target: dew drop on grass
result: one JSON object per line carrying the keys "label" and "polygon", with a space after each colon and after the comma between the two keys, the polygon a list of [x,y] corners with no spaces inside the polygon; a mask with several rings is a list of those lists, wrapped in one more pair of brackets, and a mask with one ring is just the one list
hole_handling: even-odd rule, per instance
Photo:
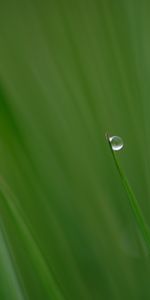
{"label": "dew drop on grass", "polygon": [[122,149],[123,147],[123,141],[121,137],[117,136],[113,136],[109,137],[109,140],[111,144],[111,146],[114,151],[118,151]]}

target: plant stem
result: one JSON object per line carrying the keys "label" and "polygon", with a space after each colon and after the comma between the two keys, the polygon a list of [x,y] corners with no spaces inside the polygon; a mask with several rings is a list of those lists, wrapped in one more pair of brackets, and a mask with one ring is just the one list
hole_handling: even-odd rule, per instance
{"label": "plant stem", "polygon": [[109,135],[107,134],[106,133],[106,138],[108,142],[113,158],[117,169],[121,179],[123,185],[127,193],[130,205],[130,206],[135,217],[137,223],[145,241],[149,249],[150,249],[150,231],[148,226],[146,222],[142,212],[135,195],[129,183],[127,178],[122,170],[122,169],[112,148],[111,143],[109,139]]}

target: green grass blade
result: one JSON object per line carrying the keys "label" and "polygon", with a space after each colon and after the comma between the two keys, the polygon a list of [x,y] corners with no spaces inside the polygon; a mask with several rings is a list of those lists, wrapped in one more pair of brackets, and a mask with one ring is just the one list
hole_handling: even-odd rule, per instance
{"label": "green grass blade", "polygon": [[131,208],[136,220],[140,230],[147,245],[150,250],[150,231],[148,226],[146,222],[142,212],[135,195],[129,183],[127,178],[124,173],[117,158],[115,153],[112,148],[111,143],[109,139],[109,135],[107,134],[106,133],[106,138],[108,142],[113,158],[118,172],[120,176],[122,183],[128,196],[129,201]]}
{"label": "green grass blade", "polygon": [[[9,251],[3,232],[1,227],[0,228],[0,268],[1,272],[0,277],[1,286],[0,293],[0,299],[4,299],[17,300],[15,299],[22,300],[27,299],[26,294],[25,296],[24,292],[21,287],[16,274],[16,270],[14,268]],[[0,224],[1,225],[1,221]]]}
{"label": "green grass blade", "polygon": [[[23,243],[29,256],[31,256],[33,265],[32,264],[33,269],[35,267],[36,271],[38,274],[41,281],[41,283],[45,288],[49,297],[51,298],[51,297],[55,300],[64,300],[64,298],[61,294],[61,293],[54,280],[50,270],[48,267],[44,258],[27,225],[25,223],[22,216],[21,217],[21,212],[18,211],[14,204],[15,203],[15,199],[13,199],[13,196],[6,185],[1,180],[0,194],[1,202],[3,201],[3,205],[1,204],[1,207],[4,207],[7,214],[13,221],[16,226],[16,230],[22,240]],[[18,300],[22,298],[17,298]]]}

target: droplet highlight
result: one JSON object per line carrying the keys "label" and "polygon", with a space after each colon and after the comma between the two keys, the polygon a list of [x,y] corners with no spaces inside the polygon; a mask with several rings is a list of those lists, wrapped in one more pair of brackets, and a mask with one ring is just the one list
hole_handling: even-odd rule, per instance
{"label": "droplet highlight", "polygon": [[112,136],[110,137],[109,138],[109,139],[111,146],[114,151],[118,151],[122,149],[124,145],[123,142],[122,138],[118,136]]}

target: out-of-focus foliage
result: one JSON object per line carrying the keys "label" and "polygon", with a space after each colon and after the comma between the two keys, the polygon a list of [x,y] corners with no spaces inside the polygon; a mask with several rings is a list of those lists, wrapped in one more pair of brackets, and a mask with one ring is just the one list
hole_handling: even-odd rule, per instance
{"label": "out-of-focus foliage", "polygon": [[135,193],[146,220],[150,224],[150,133],[150,100],[150,5],[149,1],[123,0],[50,0],[12,0],[4,0],[0,6],[0,300],[30,299],[35,300],[99,300],[133,300],[150,299],[150,256],[140,236],[130,209],[128,200],[122,186],[105,139],[105,131],[121,136],[126,147],[117,155]]}

